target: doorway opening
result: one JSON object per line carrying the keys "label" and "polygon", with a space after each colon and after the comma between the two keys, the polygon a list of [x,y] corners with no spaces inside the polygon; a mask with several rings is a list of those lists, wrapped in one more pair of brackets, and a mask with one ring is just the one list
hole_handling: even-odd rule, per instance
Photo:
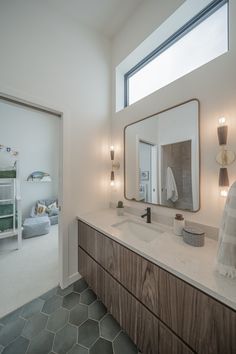
{"label": "doorway opening", "polygon": [[1,95],[0,100],[0,266],[1,270],[0,275],[1,288],[0,297],[1,308],[0,313],[1,317],[50,290],[58,285],[60,277],[59,256],[61,225],[60,209],[62,204],[61,181],[61,176],[59,172],[61,164],[61,120],[62,114],[27,102]]}
{"label": "doorway opening", "polygon": [[157,185],[158,181],[157,170],[157,146],[156,144],[139,139],[139,150],[138,148],[139,154],[139,181],[140,179],[139,188],[139,200],[149,203],[158,203],[158,190]]}

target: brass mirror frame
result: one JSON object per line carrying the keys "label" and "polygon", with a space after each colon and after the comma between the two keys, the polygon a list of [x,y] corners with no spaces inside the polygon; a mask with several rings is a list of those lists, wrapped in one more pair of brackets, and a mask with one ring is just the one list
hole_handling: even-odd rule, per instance
{"label": "brass mirror frame", "polygon": [[[175,210],[179,210],[192,213],[198,213],[201,208],[201,159],[200,138],[200,103],[199,99],[195,98],[192,98],[179,104],[169,107],[146,117],[129,124],[124,127],[123,137],[124,143],[124,198],[129,201],[139,203],[157,206]],[[126,159],[125,155],[126,149],[126,144],[125,137],[126,129],[132,125],[148,119],[157,115],[168,111],[172,109],[176,108],[193,101],[196,101],[198,106],[198,142],[199,148],[198,146],[199,154],[199,206],[197,210],[190,210],[178,208],[179,209],[175,208],[169,206],[147,202],[141,201],[137,201],[135,198],[131,199],[127,198],[126,191]]]}

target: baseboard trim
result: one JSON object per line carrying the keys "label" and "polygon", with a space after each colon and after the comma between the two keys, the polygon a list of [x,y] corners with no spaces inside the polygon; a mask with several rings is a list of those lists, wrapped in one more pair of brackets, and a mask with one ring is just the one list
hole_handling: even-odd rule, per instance
{"label": "baseboard trim", "polygon": [[64,289],[66,288],[75,282],[82,278],[82,277],[79,272],[77,272],[64,279],[64,280],[62,284],[60,284],[61,288]]}

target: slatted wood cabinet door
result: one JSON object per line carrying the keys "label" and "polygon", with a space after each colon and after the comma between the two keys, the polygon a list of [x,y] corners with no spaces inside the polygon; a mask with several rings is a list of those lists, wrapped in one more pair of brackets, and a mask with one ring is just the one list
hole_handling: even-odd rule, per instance
{"label": "slatted wood cabinet door", "polygon": [[164,270],[160,269],[159,278],[161,285],[159,289],[160,313],[160,318],[179,336],[200,354],[230,354],[236,353],[236,313],[232,310],[200,291]]}
{"label": "slatted wood cabinet door", "polygon": [[[192,352],[203,354],[236,354],[236,312],[187,283],[173,275],[132,251],[80,221],[79,222],[79,271],[85,278],[113,315],[134,341],[145,354],[188,354]],[[145,332],[145,336],[140,335]],[[152,335],[148,335],[149,331]]]}
{"label": "slatted wood cabinet door", "polygon": [[85,250],[90,255],[105,269],[120,282],[146,306],[157,315],[159,314],[158,305],[158,287],[159,283],[158,279],[159,275],[159,268],[152,263],[104,235],[87,225],[79,221],[79,246]]}
{"label": "slatted wood cabinet door", "polygon": [[[154,318],[149,311],[142,307],[138,301],[122,286],[80,248],[79,249],[79,269],[82,274],[81,275],[87,280],[89,285],[97,294],[113,316],[119,323],[142,352],[149,354],[158,354],[158,334],[159,330],[158,325],[158,320]],[[98,276],[99,282],[94,283],[90,275],[90,270],[91,268]],[[83,263],[92,264],[88,267]],[[87,270],[89,274],[87,275]]]}
{"label": "slatted wood cabinet door", "polygon": [[[79,246],[79,270],[81,274],[87,281],[89,285],[99,297],[108,309],[109,311],[138,347],[143,354],[193,354],[193,352],[178,338],[162,324],[160,322],[146,307],[133,296],[94,260],[81,248]],[[94,281],[94,276],[96,273],[97,281]],[[162,338],[159,337],[161,333]]]}
{"label": "slatted wood cabinet door", "polygon": [[159,293],[158,289],[159,285],[159,269],[153,264],[142,257],[122,246],[119,246],[120,262],[120,282],[138,299],[150,310],[157,315],[159,314]]}

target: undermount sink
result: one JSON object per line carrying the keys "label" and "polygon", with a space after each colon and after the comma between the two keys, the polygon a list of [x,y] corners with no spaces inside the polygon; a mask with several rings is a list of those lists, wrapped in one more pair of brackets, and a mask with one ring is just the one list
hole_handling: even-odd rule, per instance
{"label": "undermount sink", "polygon": [[118,229],[124,233],[125,235],[129,236],[129,235],[141,241],[143,241],[147,243],[154,241],[160,234],[164,233],[164,230],[155,226],[148,224],[144,224],[130,220],[126,220],[119,223],[113,224],[112,227],[114,227]]}

